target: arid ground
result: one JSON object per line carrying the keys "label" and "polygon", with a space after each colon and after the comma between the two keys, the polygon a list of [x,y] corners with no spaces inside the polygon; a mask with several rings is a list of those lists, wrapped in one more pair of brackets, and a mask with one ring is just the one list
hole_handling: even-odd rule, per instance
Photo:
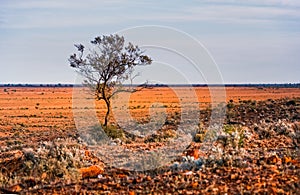
{"label": "arid ground", "polygon": [[[198,100],[190,103],[200,111],[200,119],[199,128],[194,136],[193,141],[183,154],[168,165],[150,171],[138,172],[123,170],[104,163],[102,159],[95,155],[79,137],[73,117],[73,110],[89,110],[94,108],[86,106],[72,104],[72,87],[0,87],[0,193],[25,193],[66,194],[83,193],[100,194],[104,193],[123,194],[164,194],[168,193],[189,194],[197,193],[218,194],[251,194],[256,193],[277,194],[297,194],[300,190],[300,155],[299,151],[300,137],[300,88],[226,87],[226,114],[222,131],[216,135],[217,140],[210,140],[206,139],[209,117],[212,111],[211,106],[211,96],[207,87],[194,87]],[[157,148],[176,137],[176,129],[180,121],[181,104],[180,99],[172,89],[165,87],[155,87],[151,89],[145,89],[130,96],[127,107],[132,117],[142,123],[149,122],[150,111],[154,104],[159,103],[166,110],[167,116],[166,121],[158,133],[144,138],[133,138],[118,129],[113,129],[109,132],[111,136],[118,139],[114,143],[129,149],[138,147],[149,150]],[[95,107],[98,118],[102,121],[106,111],[105,105],[101,102],[97,102]],[[184,94],[189,94],[190,88],[176,88]],[[117,124],[116,120],[112,113],[110,120],[112,124]],[[118,111],[118,105],[112,105],[114,112]]]}

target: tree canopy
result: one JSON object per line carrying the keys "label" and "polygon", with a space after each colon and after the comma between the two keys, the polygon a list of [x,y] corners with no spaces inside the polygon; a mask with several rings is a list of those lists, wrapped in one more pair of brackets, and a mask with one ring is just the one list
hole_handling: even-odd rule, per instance
{"label": "tree canopy", "polygon": [[[94,46],[86,51],[85,46],[81,44],[74,44],[78,51],[78,53],[72,54],[69,58],[69,62],[71,67],[76,69],[78,73],[84,77],[84,84],[94,91],[97,99],[106,101],[107,111],[105,118],[104,125],[106,127],[108,122],[108,118],[110,111],[110,101],[113,96],[120,91],[115,88],[122,85],[123,82],[130,79],[132,81],[136,75],[133,75],[134,67],[140,65],[148,65],[152,63],[152,59],[148,56],[144,55],[144,51],[137,46],[129,42],[126,46],[124,37],[116,34],[115,35],[101,36],[96,37],[90,43]],[[129,92],[134,92],[135,90],[126,90]]]}

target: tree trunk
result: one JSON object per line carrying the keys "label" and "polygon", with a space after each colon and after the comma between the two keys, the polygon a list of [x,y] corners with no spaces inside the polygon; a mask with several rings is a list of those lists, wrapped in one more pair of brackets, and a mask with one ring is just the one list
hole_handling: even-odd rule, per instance
{"label": "tree trunk", "polygon": [[107,108],[107,111],[105,116],[104,125],[105,129],[107,127],[108,119],[110,112],[110,100],[106,98],[104,100],[106,104]]}
{"label": "tree trunk", "polygon": [[[110,112],[110,98],[108,98],[105,90],[107,86],[106,85],[107,82],[106,81],[102,84],[103,86],[101,88],[101,92],[102,98],[105,102],[106,104],[107,110],[104,120],[104,124],[102,125],[106,128],[108,123],[108,119]],[[98,85],[100,85],[99,83]]]}

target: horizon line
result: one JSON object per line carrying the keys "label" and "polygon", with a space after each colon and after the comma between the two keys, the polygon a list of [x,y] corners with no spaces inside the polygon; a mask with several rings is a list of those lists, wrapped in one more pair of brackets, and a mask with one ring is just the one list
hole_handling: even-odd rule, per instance
{"label": "horizon line", "polygon": [[[235,83],[213,84],[193,83],[191,84],[141,84],[123,84],[123,86],[131,86],[135,87],[142,86],[161,87],[166,87],[170,86],[175,87],[187,87],[185,86],[202,87],[213,86],[236,87],[240,86],[241,87],[287,87],[300,88],[300,83]],[[57,84],[51,83],[47,84],[43,83],[38,84],[22,83],[17,83],[19,84],[13,83],[9,83],[5,84],[0,84],[0,87],[81,87],[84,85],[82,84],[59,83],[55,83]]]}

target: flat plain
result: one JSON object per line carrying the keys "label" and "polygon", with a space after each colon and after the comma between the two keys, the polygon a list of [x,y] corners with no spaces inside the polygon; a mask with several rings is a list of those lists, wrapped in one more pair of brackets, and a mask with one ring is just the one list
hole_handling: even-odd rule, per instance
{"label": "flat plain", "polygon": [[[3,130],[11,130],[20,126],[25,129],[35,131],[68,130],[74,130],[75,126],[73,119],[73,109],[92,109],[94,108],[77,107],[72,105],[72,96],[73,88],[69,87],[65,88],[61,87],[52,88],[42,87],[28,87],[30,88],[23,87],[19,88],[3,87],[0,90],[0,128]],[[174,112],[180,110],[180,101],[172,88],[162,87],[157,88],[148,89],[132,94],[129,100],[129,109],[134,117],[142,117],[149,114],[149,109],[153,103],[160,103],[166,106],[168,112]],[[237,102],[245,100],[250,100],[261,101],[271,99],[276,100],[276,99],[300,97],[300,88],[267,88],[245,87],[226,87],[226,103],[230,100]],[[205,87],[195,87],[195,92],[199,102],[200,109],[205,109],[211,103],[211,98],[209,88]],[[106,110],[105,104],[101,101],[97,101],[95,108],[99,116],[99,120],[103,119],[104,114]],[[190,88],[178,88],[183,92],[190,91]]]}
{"label": "flat plain", "polygon": [[[171,164],[158,170],[147,172],[135,172],[109,167],[83,143],[79,141],[72,111],[94,110],[101,122],[106,111],[105,105],[97,100],[94,107],[73,104],[73,87],[0,87],[0,144],[1,148],[0,163],[2,172],[0,176],[0,192],[37,193],[57,193],[64,194],[81,192],[100,193],[124,193],[128,194],[143,193],[206,193],[210,194],[227,193],[272,193],[295,194],[300,188],[299,180],[300,170],[299,152],[300,114],[300,88],[252,87],[225,87],[226,114],[223,131],[213,145],[222,150],[221,154],[201,151],[201,147],[205,144],[203,138],[207,131],[207,120],[211,111],[211,95],[208,87],[196,87],[192,88],[182,87],[157,87],[142,90],[131,95],[129,99],[122,103],[122,97],[116,98],[117,104],[112,106],[114,112],[118,112],[119,104],[129,110],[132,117],[141,123],[148,123],[152,108],[158,103],[166,112],[168,116],[163,138],[156,136],[149,137],[141,141],[140,146],[155,148],[168,141],[176,131],[180,118],[176,117],[182,108],[182,98],[189,98],[190,91],[194,90],[196,96],[191,98],[190,106],[201,111],[199,129],[195,136],[194,141],[188,149]],[[135,148],[137,143],[127,138],[122,138],[122,147]],[[113,112],[110,119],[113,125],[117,123]],[[67,155],[71,153],[74,159],[62,158],[61,155]],[[187,96],[179,97],[176,91]],[[66,161],[67,165],[57,163]],[[61,147],[59,151],[53,149],[57,147]],[[240,136],[235,140],[234,135]],[[190,166],[185,166],[188,161]]]}

